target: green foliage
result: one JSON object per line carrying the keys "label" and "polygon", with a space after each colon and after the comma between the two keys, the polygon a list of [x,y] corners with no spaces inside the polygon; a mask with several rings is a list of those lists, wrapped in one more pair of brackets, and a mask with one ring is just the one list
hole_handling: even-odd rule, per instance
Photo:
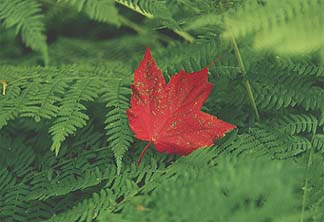
{"label": "green foliage", "polygon": [[[294,190],[299,184],[295,182],[299,172],[293,164],[283,165],[283,162],[279,162],[259,159],[259,160],[252,159],[230,160],[227,158],[223,158],[216,161],[217,165],[212,167],[202,166],[193,173],[187,168],[178,165],[177,176],[165,179],[152,195],[148,195],[140,198],[137,202],[137,206],[133,203],[128,204],[123,210],[125,215],[123,219],[118,221],[137,221],[141,220],[150,221],[263,221],[271,220],[294,221],[288,219],[294,213],[299,201],[294,194]],[[106,221],[112,217],[108,212],[100,221]],[[213,192],[204,192],[206,189]],[[279,201],[282,204],[276,206]]]}
{"label": "green foliage", "polygon": [[236,37],[244,37],[249,35],[253,35],[254,47],[260,49],[270,49],[277,53],[284,54],[307,53],[318,49],[323,50],[323,44],[322,40],[324,36],[323,27],[324,27],[322,11],[324,7],[323,1],[301,0],[287,0],[283,1],[277,0],[270,0],[268,1],[247,1],[244,7],[242,7],[236,11],[234,16],[229,16],[226,18],[225,25],[227,30],[224,34],[224,36],[228,37],[233,34]]}
{"label": "green foliage", "polygon": [[80,12],[80,11],[84,11],[90,18],[100,22],[104,22],[113,24],[118,25],[120,25],[118,14],[118,12],[114,5],[114,1],[112,0],[90,0],[86,1],[64,0],[56,0],[59,2],[64,2],[69,4],[73,6]]}
{"label": "green foliage", "polygon": [[126,109],[128,108],[129,101],[128,97],[131,95],[130,89],[125,87],[120,81],[116,81],[114,84],[110,84],[110,86],[106,86],[106,92],[103,97],[105,102],[107,102],[106,107],[111,109],[107,114],[105,123],[107,132],[108,140],[110,147],[114,153],[117,165],[117,173],[119,174],[121,170],[122,164],[122,159],[125,153],[128,149],[133,140],[132,134],[128,126],[128,121],[126,113]]}
{"label": "green foliage", "polygon": [[44,59],[44,63],[47,64],[48,62],[48,56],[46,40],[46,36],[44,35],[45,27],[42,20],[43,18],[40,5],[36,0],[1,0],[0,5],[0,19],[3,24],[5,28],[10,28],[14,27],[16,30],[16,34],[20,34],[27,47],[31,47],[33,49],[42,53]]}
{"label": "green foliage", "polygon": [[[0,0],[0,89],[2,93],[0,97],[0,222],[48,221],[55,222],[158,221],[320,221],[324,221],[324,87],[322,2],[309,0],[266,1],[238,0],[153,0]],[[237,126],[235,130],[216,142],[216,146],[198,150],[187,156],[181,157],[159,153],[153,148],[147,151],[140,166],[136,168],[136,161],[145,144],[135,138],[129,128],[126,111],[129,107],[133,72],[142,58],[146,47],[150,47],[158,65],[167,79],[182,69],[192,72],[209,67],[209,80],[215,87],[202,110]]]}

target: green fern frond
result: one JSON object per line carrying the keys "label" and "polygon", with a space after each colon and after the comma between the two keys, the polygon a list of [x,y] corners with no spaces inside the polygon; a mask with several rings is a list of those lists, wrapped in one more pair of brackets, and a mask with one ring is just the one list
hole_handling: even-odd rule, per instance
{"label": "green fern frond", "polygon": [[284,116],[278,119],[270,120],[268,124],[258,124],[258,127],[249,129],[248,133],[242,134],[237,137],[236,142],[234,142],[225,146],[225,150],[236,155],[244,154],[245,155],[256,154],[260,156],[268,156],[281,159],[296,156],[309,150],[312,148],[312,144],[310,140],[304,136],[300,136],[297,134],[307,133],[311,134],[318,128],[318,122],[316,118],[310,115],[287,115],[289,116]]}
{"label": "green fern frond", "polygon": [[43,16],[41,13],[41,6],[38,1],[32,0],[2,0],[0,3],[0,20],[2,20],[3,25],[7,28],[16,27],[16,34],[21,34],[23,40],[27,46],[33,49],[42,53],[43,58],[45,65],[49,63],[48,52],[45,33],[45,28],[44,24],[42,20]]}
{"label": "green fern frond", "polygon": [[25,197],[28,192],[28,188],[25,184],[20,184],[16,185],[6,190],[6,193],[2,193],[1,197],[3,205],[2,207],[1,205],[1,210],[0,217],[8,219],[12,221],[24,221],[24,218],[20,216],[24,214],[27,209],[27,206],[24,201]]}
{"label": "green fern frond", "polygon": [[52,197],[56,197],[65,195],[75,191],[80,191],[90,187],[93,187],[105,180],[111,180],[115,174],[114,170],[110,169],[106,169],[103,173],[99,168],[95,168],[94,170],[90,170],[82,171],[81,175],[77,175],[77,172],[75,172],[75,175],[61,175],[55,178],[51,178],[49,181],[51,171],[48,171],[48,174],[46,176],[43,174],[34,179],[32,183],[33,189],[26,197],[26,200],[46,200]]}
{"label": "green fern frond", "polygon": [[321,49],[323,46],[322,40],[324,36],[323,28],[324,26],[322,12],[324,5],[322,1],[302,0],[289,0],[285,1],[274,0],[264,2],[264,4],[256,1],[250,1],[236,12],[234,17],[228,16],[225,22],[227,30],[224,34],[225,38],[233,35],[236,37],[243,37],[253,35],[254,47],[258,49],[269,49],[277,53],[286,54],[307,53],[316,50]]}
{"label": "green fern frond", "polygon": [[30,187],[26,183],[31,179],[33,175],[31,166],[34,162],[35,158],[35,153],[28,147],[24,145],[22,140],[18,138],[18,139],[13,140],[8,136],[1,135],[0,138],[1,142],[0,149],[0,164],[1,168],[0,173],[0,217],[1,221],[9,221],[22,222],[26,220],[26,211],[28,211],[29,205],[27,204],[26,197],[30,191]]}
{"label": "green fern frond", "polygon": [[50,119],[56,116],[60,108],[55,104],[60,103],[61,99],[58,95],[63,95],[68,85],[68,82],[63,80],[60,78],[54,78],[54,79],[49,81],[48,83],[44,82],[41,88],[37,90],[34,95],[31,95],[30,100],[26,104],[26,105],[20,112],[20,116],[25,117],[32,117],[37,122],[44,118],[45,119]]}
{"label": "green fern frond", "polygon": [[161,12],[166,11],[166,4],[164,0],[145,1],[141,0],[140,1],[128,0],[115,0],[116,2],[129,8],[149,18],[152,18],[157,15],[157,16],[161,16]]}
{"label": "green fern frond", "polygon": [[[74,66],[66,66],[59,69],[51,67],[52,68],[17,68],[9,66],[1,67],[3,77],[8,79],[8,89],[5,96],[0,97],[0,105],[1,109],[0,118],[0,127],[7,125],[8,121],[20,117],[31,117],[38,121],[42,119],[53,119],[53,124],[50,128],[49,131],[53,138],[53,143],[50,149],[58,154],[62,142],[70,135],[76,132],[77,128],[85,127],[86,121],[90,118],[84,112],[88,108],[82,103],[94,101],[103,92],[102,88],[109,87],[109,83],[104,81],[110,81],[109,75],[113,79],[112,74],[119,73],[126,78],[114,78],[119,80],[122,79],[127,82],[129,81],[125,69],[118,64],[112,63],[112,64],[94,67],[80,66],[77,68]],[[84,78],[90,71],[94,77],[92,78]],[[70,77],[65,76],[68,73]],[[123,90],[119,93],[124,93]]]}
{"label": "green fern frond", "polygon": [[316,134],[314,137],[313,142],[312,140],[312,144],[315,150],[323,154],[324,154],[324,135],[322,134]]}
{"label": "green fern frond", "polygon": [[163,71],[166,70],[169,77],[174,74],[183,69],[187,72],[192,72],[200,70],[209,66],[209,70],[211,74],[212,72],[212,77],[225,76],[229,78],[232,78],[237,76],[240,70],[238,66],[234,56],[228,53],[231,49],[228,44],[223,44],[219,41],[212,41],[205,42],[207,41],[197,41],[194,43],[189,45],[187,44],[179,44],[172,47],[168,49],[161,50],[157,56],[158,58],[159,64]]}
{"label": "green fern frond", "polygon": [[299,62],[296,62],[291,59],[286,59],[278,57],[277,57],[275,61],[274,62],[274,70],[283,69],[281,70],[286,71],[292,73],[297,73],[298,75],[309,76],[323,77],[324,75],[324,67],[312,64],[303,64]]}
{"label": "green fern frond", "polygon": [[[237,160],[230,160],[230,158],[218,158],[216,167],[211,168],[207,168],[212,170],[206,172],[206,168],[203,168],[195,174],[188,173],[185,168],[178,169],[177,174],[161,182],[155,192],[151,195],[144,195],[131,203],[129,203],[124,207],[119,221],[136,221],[145,219],[147,221],[207,221],[255,221],[266,220],[270,218],[273,220],[284,220],[297,213],[295,205],[300,200],[294,196],[295,188],[298,183],[296,180],[297,173],[296,166],[291,165],[287,166],[281,162],[261,160],[256,160],[252,158]],[[278,200],[284,201],[286,203],[277,207]],[[109,218],[109,211],[106,216],[102,218],[102,222]],[[214,192],[203,192],[210,189]],[[277,213],[273,214],[274,207]],[[300,175],[297,181],[301,181]],[[201,206],[196,208],[194,204]]]}
{"label": "green fern frond", "polygon": [[79,12],[83,11],[84,12],[92,19],[100,22],[104,22],[113,24],[119,26],[120,24],[119,15],[113,0],[89,0],[85,1],[65,0],[57,0],[59,3],[62,2],[69,4],[76,8]]}
{"label": "green fern frond", "polygon": [[[276,78],[262,77],[264,82],[259,81],[261,78],[255,75],[255,78],[259,80],[252,82],[252,85],[255,93],[256,101],[258,107],[267,110],[272,109],[276,109],[285,108],[289,106],[294,107],[297,105],[303,106],[306,110],[324,110],[324,102],[323,98],[324,94],[324,90],[314,84],[317,79],[302,76],[292,75],[288,75],[278,74]],[[292,85],[295,87],[288,87]]]}
{"label": "green fern frond", "polygon": [[29,97],[32,97],[36,92],[37,91],[40,84],[36,82],[34,82],[26,85],[24,88],[20,88],[20,86],[19,85],[13,86],[9,89],[6,95],[7,96],[1,97],[1,102],[0,106],[2,111],[0,114],[0,128],[1,128],[7,124],[9,120],[16,118],[19,114],[22,109],[23,111],[25,107]]}
{"label": "green fern frond", "polygon": [[273,123],[273,127],[280,131],[286,135],[293,135],[298,134],[302,132],[315,133],[318,126],[318,121],[314,116],[310,115],[289,115],[287,116],[283,116],[282,118],[278,119]]}
{"label": "green fern frond", "polygon": [[159,23],[163,23],[163,27],[167,27],[172,28],[175,33],[179,35],[185,39],[189,42],[193,42],[194,39],[190,34],[186,33],[179,29],[179,27],[177,23],[174,19],[171,12],[170,13],[170,8],[165,0],[153,0],[149,1],[141,0],[116,0],[114,1],[148,18],[160,21]]}
{"label": "green fern frond", "polygon": [[62,142],[66,139],[66,137],[75,133],[77,129],[86,126],[86,121],[90,118],[86,114],[82,112],[87,108],[79,102],[84,102],[93,101],[98,95],[98,90],[100,87],[100,82],[89,79],[84,80],[77,80],[66,93],[60,104],[59,114],[53,124],[49,130],[51,134],[53,139],[53,143],[50,149],[55,152],[56,155],[58,155]]}
{"label": "green fern frond", "polygon": [[67,221],[72,222],[81,221],[79,222],[85,221],[89,222],[96,218],[102,209],[105,209],[109,207],[114,201],[114,193],[109,189],[103,189],[99,192],[93,194],[92,197],[81,202],[70,210],[62,214],[55,215],[48,220],[45,221],[52,222],[58,222]]}
{"label": "green fern frond", "polygon": [[131,93],[130,89],[125,87],[121,81],[117,81],[105,90],[104,99],[106,103],[106,107],[111,110],[106,114],[106,119],[105,121],[108,139],[107,141],[115,156],[117,167],[117,173],[120,174],[122,166],[122,159],[124,155],[133,141],[133,137],[128,125],[128,119],[126,115],[126,111],[129,107],[129,97]]}
{"label": "green fern frond", "polygon": [[[323,52],[323,3],[318,0],[151,0],[0,0],[0,84],[0,130],[0,221],[17,222],[34,221],[82,222],[133,221],[241,221],[306,222],[324,221],[324,128],[324,69],[320,57]],[[168,79],[181,70],[191,73],[208,67],[208,80],[214,86],[202,110],[237,126],[237,130],[216,141],[214,146],[197,150],[186,156],[172,155],[149,149],[138,168],[135,163],[144,142],[135,139],[130,130],[126,113],[131,95],[129,86],[133,78],[133,72],[142,57],[146,47],[150,48],[157,64]],[[41,67],[34,64],[41,64],[39,53],[32,53],[22,43],[36,51],[45,52],[46,43],[45,28],[48,41],[51,66]],[[251,109],[254,100],[260,116],[259,121]],[[251,43],[257,48],[265,51],[251,49]],[[298,57],[287,56],[298,53]],[[184,31],[189,30],[195,37]],[[225,40],[227,34],[231,41]],[[22,40],[16,38],[18,33]]]}
{"label": "green fern frond", "polygon": [[[74,222],[78,221],[80,222],[87,221],[91,221],[99,216],[103,211],[107,210],[110,212],[119,211],[126,202],[136,198],[136,195],[140,192],[146,191],[147,192],[151,191],[151,185],[149,182],[160,179],[160,170],[163,169],[163,166],[158,166],[156,161],[152,160],[152,165],[144,168],[143,167],[139,170],[136,169],[135,164],[131,165],[128,169],[124,171],[123,175],[118,176],[106,183],[105,187],[104,187],[97,192],[93,193],[91,197],[82,200],[76,205],[62,214],[55,215],[46,221],[53,222],[69,221]],[[143,180],[147,183],[148,187],[139,186]],[[120,201],[121,196],[125,201]]]}

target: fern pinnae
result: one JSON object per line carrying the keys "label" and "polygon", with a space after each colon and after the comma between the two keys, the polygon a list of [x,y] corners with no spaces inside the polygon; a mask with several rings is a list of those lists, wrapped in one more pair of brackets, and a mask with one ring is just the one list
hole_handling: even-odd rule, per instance
{"label": "fern pinnae", "polygon": [[317,134],[314,136],[313,143],[314,144],[312,144],[316,152],[320,152],[320,153],[324,154],[324,135],[322,134]]}
{"label": "fern pinnae", "polygon": [[42,21],[43,15],[39,12],[41,12],[41,6],[38,1],[32,0],[2,0],[0,4],[0,19],[3,20],[4,26],[8,28],[15,27],[16,29],[16,34],[20,33],[25,44],[33,49],[42,53],[43,58],[45,65],[48,65],[49,61],[47,45],[46,40],[44,23]]}
{"label": "fern pinnae", "polygon": [[107,141],[115,156],[117,167],[117,173],[119,174],[121,171],[122,163],[122,159],[124,155],[128,149],[133,140],[132,135],[128,126],[128,120],[126,114],[126,110],[129,106],[129,104],[127,96],[130,95],[130,89],[125,87],[121,81],[116,81],[109,87],[105,91],[103,98],[106,103],[106,107],[111,110],[107,112],[105,121],[108,139]]}
{"label": "fern pinnae", "polygon": [[90,79],[82,79],[76,81],[71,88],[65,95],[61,102],[59,113],[53,125],[49,131],[53,137],[53,143],[50,149],[55,152],[56,155],[58,155],[62,142],[64,141],[66,137],[76,132],[77,128],[80,128],[86,125],[86,121],[90,118],[82,112],[87,108],[79,102],[93,101],[97,97],[98,89],[102,83],[98,81],[94,81]]}
{"label": "fern pinnae", "polygon": [[84,12],[92,19],[100,22],[104,22],[112,24],[119,26],[120,24],[119,15],[113,0],[107,0],[105,1],[97,0],[77,1],[71,0],[56,0],[59,2],[57,3],[63,2],[69,4],[74,7],[80,12]]}
{"label": "fern pinnae", "polygon": [[318,120],[312,115],[307,115],[304,114],[300,115],[287,115],[275,121],[274,126],[277,127],[279,131],[281,131],[286,134],[294,135],[303,132],[313,133],[317,129],[318,125]]}
{"label": "fern pinnae", "polygon": [[[94,221],[98,222],[117,221],[250,221],[323,221],[324,203],[323,172],[324,137],[323,133],[324,111],[323,27],[323,2],[319,0],[216,0],[151,0],[0,0],[0,61],[0,97],[0,221],[24,222],[65,221],[73,222]],[[145,47],[151,48],[166,78],[182,70],[190,73],[209,67],[208,79],[214,86],[203,110],[237,126],[236,135],[216,142],[215,146],[198,150],[185,157],[162,154],[153,149],[149,151],[142,164],[136,169],[136,154],[141,145],[130,132],[126,111],[129,107],[130,90],[129,85],[133,78],[132,69],[137,66]],[[246,80],[248,81],[263,122],[257,122],[247,95]],[[41,67],[34,64],[43,64],[38,53],[46,54],[46,36],[52,66]],[[230,32],[234,35],[236,46],[225,38]]]}

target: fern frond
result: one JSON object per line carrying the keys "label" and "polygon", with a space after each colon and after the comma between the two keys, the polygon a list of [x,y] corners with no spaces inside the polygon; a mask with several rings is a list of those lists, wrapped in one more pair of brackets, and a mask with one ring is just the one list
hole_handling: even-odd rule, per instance
{"label": "fern frond", "polygon": [[[193,72],[208,67],[212,77],[219,76],[225,76],[229,78],[233,78],[237,76],[240,70],[238,66],[234,56],[229,54],[230,49],[228,44],[223,44],[219,41],[200,41],[202,42],[197,41],[194,43],[189,45],[187,44],[179,44],[171,47],[165,50],[161,50],[157,56],[160,62],[159,65],[161,66],[162,70],[166,70],[169,77],[175,73],[183,69],[189,72]],[[190,57],[186,56],[190,54]]]}
{"label": "fern frond", "polygon": [[260,156],[268,156],[279,159],[288,158],[301,154],[312,148],[311,142],[308,138],[297,135],[303,133],[313,133],[318,126],[318,122],[316,118],[311,115],[287,115],[289,116],[284,116],[278,119],[270,120],[268,124],[260,124],[256,127],[249,129],[248,133],[242,134],[238,136],[236,142],[226,145],[225,149],[229,152],[238,155],[244,154],[245,155],[256,154]]}
{"label": "fern frond", "polygon": [[13,221],[24,221],[24,218],[20,215],[24,215],[25,211],[26,211],[28,206],[26,205],[24,201],[25,197],[28,192],[28,187],[23,184],[19,184],[14,186],[9,189],[5,191],[8,193],[2,193],[1,197],[3,205],[1,208],[0,218],[3,217]]}
{"label": "fern frond", "polygon": [[114,4],[114,0],[89,0],[85,1],[65,0],[57,0],[59,3],[62,2],[69,4],[76,8],[79,12],[83,11],[84,12],[92,19],[100,22],[104,22],[113,24],[118,26],[120,25],[119,16],[118,12]]}
{"label": "fern frond", "polygon": [[191,35],[180,30],[177,23],[173,18],[169,8],[166,1],[164,0],[153,0],[149,1],[141,0],[116,0],[114,1],[138,13],[143,15],[148,18],[158,20],[162,20],[163,25],[172,28],[174,32],[185,39],[189,42],[193,42],[193,38],[194,39]]}
{"label": "fern frond", "polygon": [[0,210],[1,208],[0,215],[0,219],[4,221],[24,221],[24,215],[26,210],[28,206],[25,203],[25,198],[29,191],[28,187],[25,184],[17,182],[16,178],[9,171],[4,168],[0,170]]}
{"label": "fern frond", "polygon": [[298,134],[302,132],[306,132],[311,133],[316,132],[316,128],[318,127],[318,122],[316,118],[311,115],[307,115],[303,114],[305,115],[288,115],[284,116],[281,118],[276,120],[273,124],[273,126],[286,135],[293,135]]}
{"label": "fern frond", "polygon": [[[295,205],[300,200],[294,196],[296,186],[301,180],[297,173],[296,166],[292,165],[286,165],[281,162],[265,160],[256,160],[252,158],[233,160],[222,158],[218,158],[216,166],[209,171],[203,168],[194,174],[188,173],[186,168],[178,168],[177,174],[162,181],[156,190],[152,195],[145,195],[132,203],[128,203],[122,210],[120,221],[138,221],[144,218],[147,221],[201,221],[205,222],[210,221],[257,221],[270,219],[273,220],[281,220],[297,213]],[[108,210],[106,217],[102,216],[102,222],[109,218],[110,213]],[[286,202],[283,205],[277,206],[279,200]],[[213,192],[201,192],[212,188]],[[272,214],[275,207],[276,214]],[[193,204],[200,205],[197,208]],[[296,175],[298,178],[298,183],[296,180]]]}
{"label": "fern frond", "polygon": [[308,76],[323,77],[324,75],[324,67],[312,64],[307,64],[309,63],[303,64],[299,62],[295,62],[294,60],[290,59],[286,59],[278,57],[277,58],[274,62],[274,70],[278,70],[279,69],[288,72],[292,73],[296,73],[299,75]]}
{"label": "fern frond", "polygon": [[[76,205],[62,214],[55,215],[48,220],[50,222],[54,222],[69,221],[73,222],[77,221],[81,222],[86,221],[91,221],[97,218],[101,212],[108,209],[109,212],[112,212],[120,210],[124,204],[133,199],[135,199],[137,194],[144,191],[148,192],[152,190],[151,182],[160,178],[161,169],[165,166],[158,166],[155,160],[152,160],[152,166],[143,167],[139,170],[136,169],[135,164],[132,164],[128,169],[124,171],[123,175],[117,176],[113,178],[115,179],[109,181],[104,187],[97,192],[93,193],[90,197],[82,200]],[[139,185],[143,180],[147,183],[148,187]],[[119,198],[123,198],[122,202]]]}
{"label": "fern frond", "polygon": [[256,1],[247,1],[248,3],[243,7],[237,11],[235,17],[228,16],[225,23],[228,29],[224,34],[225,37],[229,37],[231,33],[236,37],[242,37],[250,35],[254,35],[254,47],[258,49],[268,49],[277,53],[286,54],[307,53],[322,48],[323,46],[322,40],[324,36],[323,28],[324,26],[322,12],[324,5],[322,1],[302,0],[290,0],[284,1],[274,0],[272,1],[268,1],[263,4]]}
{"label": "fern frond", "polygon": [[20,111],[25,109],[24,108],[28,100],[27,98],[31,97],[35,94],[38,89],[40,83],[34,82],[33,83],[27,84],[25,88],[21,89],[19,85],[14,86],[9,88],[6,96],[0,98],[1,100],[0,106],[2,111],[0,114],[0,128],[1,128],[6,125],[7,125],[8,121],[15,118],[19,115]]}
{"label": "fern frond", "polygon": [[[303,106],[306,110],[324,110],[324,91],[322,88],[315,85],[316,79],[308,77],[292,75],[279,75],[274,79],[269,79],[269,77],[262,78],[263,82],[259,81],[261,76],[255,78],[259,79],[252,83],[255,94],[257,106],[261,108],[267,110],[272,109],[276,109],[285,108],[289,106],[294,107],[297,105]],[[289,86],[294,85],[294,88]]]}
{"label": "fern frond", "polygon": [[117,167],[117,173],[119,174],[121,171],[122,163],[122,159],[124,155],[133,141],[133,137],[128,125],[128,119],[126,115],[126,110],[129,106],[129,97],[131,93],[130,89],[125,87],[121,81],[117,81],[105,90],[104,99],[106,103],[106,107],[111,110],[106,114],[106,119],[105,121],[109,145],[113,152],[115,156]]}
{"label": "fern frond", "polygon": [[67,221],[72,222],[81,221],[79,222],[85,221],[89,222],[96,218],[102,209],[104,209],[108,208],[111,204],[112,203],[114,203],[115,197],[113,192],[109,189],[103,189],[99,192],[93,194],[92,197],[81,202],[70,210],[62,214],[55,215],[48,220],[45,221],[52,222],[58,222]]}
{"label": "fern frond", "polygon": [[114,170],[110,169],[106,169],[103,173],[98,167],[93,170],[89,169],[81,172],[80,176],[76,171],[74,175],[61,175],[55,178],[50,178],[51,171],[45,172],[41,175],[37,176],[32,182],[33,190],[26,196],[26,200],[46,200],[52,197],[56,197],[65,195],[75,191],[80,191],[90,187],[96,186],[100,183],[105,180],[111,180],[115,174]]}
{"label": "fern frond", "polygon": [[314,137],[313,142],[312,140],[312,144],[315,150],[323,154],[324,154],[324,135],[322,134],[316,134]]}
{"label": "fern frond", "polygon": [[43,59],[45,64],[49,64],[48,52],[46,40],[46,36],[44,34],[45,28],[43,21],[42,22],[43,16],[41,13],[41,6],[38,1],[32,0],[2,0],[0,3],[0,19],[6,28],[16,27],[16,34],[21,34],[23,40],[27,46],[33,49],[42,53]]}
{"label": "fern frond", "polygon": [[86,121],[90,118],[86,114],[82,112],[87,108],[79,102],[84,102],[93,101],[98,95],[98,90],[101,85],[99,81],[95,81],[90,79],[86,79],[84,80],[77,80],[71,87],[69,91],[67,91],[65,96],[61,102],[60,107],[59,113],[56,119],[51,127],[49,131],[53,138],[53,143],[50,149],[58,155],[62,143],[66,137],[76,132],[77,128],[80,128],[86,125]]}
{"label": "fern frond", "polygon": [[141,1],[127,0],[115,0],[116,2],[129,8],[149,18],[153,18],[157,13],[159,16],[159,12],[163,11],[167,11],[163,9],[167,8],[166,7],[165,2],[166,1],[162,0],[147,1],[139,0]]}
{"label": "fern frond", "polygon": [[58,95],[62,95],[67,87],[68,82],[63,80],[59,77],[53,77],[55,78],[48,83],[42,83],[42,87],[35,92],[34,95],[31,95],[30,100],[26,102],[26,106],[20,111],[20,116],[25,117],[32,117],[38,123],[42,118],[46,119],[50,119],[56,116],[59,110],[59,108],[56,104],[62,100]]}

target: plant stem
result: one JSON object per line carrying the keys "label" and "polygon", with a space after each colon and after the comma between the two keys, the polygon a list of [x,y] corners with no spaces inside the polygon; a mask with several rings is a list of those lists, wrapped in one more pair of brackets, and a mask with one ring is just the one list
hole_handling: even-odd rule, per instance
{"label": "plant stem", "polygon": [[[135,4],[130,4],[125,1],[121,0],[116,0],[114,1],[138,13],[150,19],[154,18],[154,15],[152,13],[144,11]],[[188,33],[182,30],[174,29],[172,29],[173,31],[187,41],[191,43],[194,41],[194,37],[192,36]]]}
{"label": "plant stem", "polygon": [[145,153],[148,149],[152,143],[152,141],[150,141],[145,147],[141,153],[137,162],[137,167],[136,165],[137,169],[139,165],[140,165],[141,161],[144,156]]}
{"label": "plant stem", "polygon": [[121,15],[119,15],[119,19],[122,24],[132,29],[141,34],[143,34],[147,32],[146,30],[137,24],[131,21],[127,18]]}
{"label": "plant stem", "polygon": [[312,164],[313,157],[314,151],[313,142],[315,137],[316,131],[317,130],[314,130],[311,141],[311,148],[309,152],[309,155],[307,163],[307,168],[306,173],[305,180],[303,188],[302,208],[301,211],[300,218],[300,222],[303,222],[305,217],[304,218],[305,210],[305,209],[307,197],[309,182],[309,176],[310,168]]}
{"label": "plant stem", "polygon": [[[144,28],[128,19],[127,17],[120,15],[119,16],[119,20],[122,24],[123,25],[128,27],[134,30],[138,33],[144,35],[148,33],[148,31]],[[169,37],[165,35],[161,34],[157,35],[153,35],[158,39],[162,41],[167,42],[169,42],[173,40]]]}
{"label": "plant stem", "polygon": [[247,91],[250,102],[255,114],[257,122],[258,121],[260,121],[260,117],[256,104],[255,100],[250,83],[248,79],[247,78],[247,74],[246,69],[244,65],[243,60],[240,53],[237,43],[232,33],[231,34],[231,38],[235,53],[237,59],[241,70],[245,87]]}
{"label": "plant stem", "polygon": [[194,37],[192,36],[188,33],[184,31],[176,29],[173,29],[174,32],[190,43],[194,42]]}

